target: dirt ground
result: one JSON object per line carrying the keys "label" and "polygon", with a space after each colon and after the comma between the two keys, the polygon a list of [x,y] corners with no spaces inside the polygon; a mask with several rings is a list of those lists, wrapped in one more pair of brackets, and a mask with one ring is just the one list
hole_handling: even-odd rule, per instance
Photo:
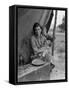
{"label": "dirt ground", "polygon": [[55,46],[55,50],[53,60],[54,65],[55,63],[55,67],[52,71],[50,75],[50,80],[63,79],[65,79],[65,33],[56,33]]}

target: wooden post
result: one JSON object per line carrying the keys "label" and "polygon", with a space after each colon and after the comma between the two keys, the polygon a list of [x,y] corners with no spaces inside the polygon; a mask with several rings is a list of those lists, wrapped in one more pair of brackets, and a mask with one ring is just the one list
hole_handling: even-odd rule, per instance
{"label": "wooden post", "polygon": [[53,30],[53,38],[52,49],[52,57],[54,54],[54,50],[55,42],[54,44],[55,36],[55,32],[57,19],[57,10],[55,10],[55,17]]}

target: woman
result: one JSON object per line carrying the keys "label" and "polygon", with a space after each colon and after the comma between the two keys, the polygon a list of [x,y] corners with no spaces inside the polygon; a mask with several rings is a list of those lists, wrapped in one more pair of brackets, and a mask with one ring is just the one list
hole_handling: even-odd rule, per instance
{"label": "woman", "polygon": [[[46,62],[50,62],[51,63],[51,66],[52,64],[54,68],[54,66],[51,62],[52,62],[51,59],[50,49],[49,44],[47,39],[48,37],[47,33],[43,33],[43,29],[40,25],[39,23],[35,23],[33,27],[33,35],[31,39],[32,46],[34,53],[35,54],[31,57],[36,58],[37,58],[42,60]],[[51,37],[50,39],[52,40]]]}

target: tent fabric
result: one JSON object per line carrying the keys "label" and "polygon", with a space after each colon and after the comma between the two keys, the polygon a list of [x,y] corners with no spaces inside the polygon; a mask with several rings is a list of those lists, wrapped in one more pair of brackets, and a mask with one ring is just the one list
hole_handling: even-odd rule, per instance
{"label": "tent fabric", "polygon": [[44,25],[46,25],[47,33],[48,33],[52,20],[53,16],[53,9],[49,15],[49,18],[46,24]]}
{"label": "tent fabric", "polygon": [[23,8],[19,8],[18,11],[18,55],[21,54],[22,54],[22,55],[24,59],[23,59],[25,63],[28,63],[30,60],[31,50],[31,46],[30,41],[32,29],[35,22],[37,22],[41,24],[43,27],[45,25],[48,31],[52,20],[53,15],[53,11],[51,10],[47,10],[43,9],[45,10],[41,9],[26,9],[26,10]]}

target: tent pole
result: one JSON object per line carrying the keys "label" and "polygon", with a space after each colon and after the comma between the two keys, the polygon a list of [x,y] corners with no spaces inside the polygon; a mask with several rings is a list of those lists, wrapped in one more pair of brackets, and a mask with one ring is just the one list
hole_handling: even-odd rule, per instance
{"label": "tent pole", "polygon": [[55,40],[55,32],[57,19],[57,10],[55,10],[55,17],[53,30],[53,38],[52,49],[52,56],[54,56],[54,52]]}

